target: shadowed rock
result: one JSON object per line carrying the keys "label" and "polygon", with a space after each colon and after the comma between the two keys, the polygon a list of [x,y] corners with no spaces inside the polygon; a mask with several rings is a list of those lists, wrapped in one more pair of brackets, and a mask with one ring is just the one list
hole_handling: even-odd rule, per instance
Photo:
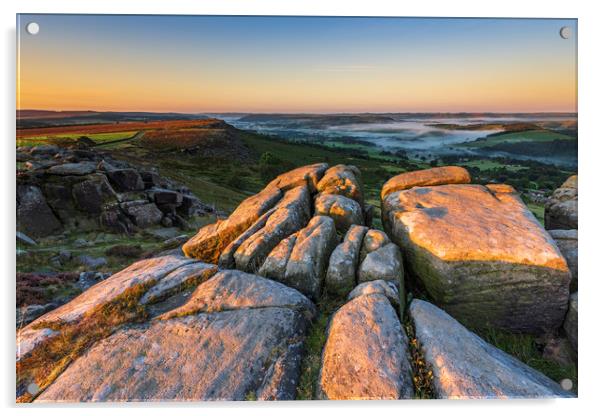
{"label": "shadowed rock", "polygon": [[315,215],[322,215],[331,217],[335,222],[336,227],[339,232],[344,233],[353,225],[364,225],[364,218],[360,204],[355,200],[339,195],[320,194],[316,197],[315,204]]}
{"label": "shadowed rock", "polygon": [[317,191],[323,194],[332,194],[341,195],[357,201],[362,207],[364,203],[361,180],[361,173],[357,167],[348,165],[336,165],[326,171],[323,177],[317,185]]}
{"label": "shadowed rock", "polygon": [[453,185],[414,188],[389,194],[383,202],[383,223],[388,234],[402,249],[413,274],[419,278],[435,302],[458,319],[476,327],[492,326],[509,330],[539,333],[557,329],[562,323],[568,302],[570,274],[566,262],[551,238],[511,188],[507,186]]}
{"label": "shadowed rock", "polygon": [[379,230],[369,229],[364,237],[360,253],[360,264],[365,259],[368,254],[381,248],[390,243],[391,241],[387,235],[383,232]]}
{"label": "shadowed rock", "polygon": [[423,170],[409,172],[398,175],[388,180],[383,186],[381,193],[381,199],[385,199],[391,193],[408,189],[415,187],[430,186],[446,184],[466,184],[471,182],[470,175],[467,170],[461,167],[453,166],[447,166]]}
{"label": "shadowed rock", "polygon": [[258,274],[267,278],[279,281],[284,281],[286,267],[297,238],[297,234],[293,234],[280,242],[272,251],[268,256],[259,270]]}
{"label": "shadowed rock", "polygon": [[276,187],[267,187],[262,191],[244,200],[234,211],[228,219],[211,224],[201,228],[197,234],[184,244],[182,248],[186,256],[198,259],[203,261],[216,264],[223,250],[254,223],[258,220],[260,216],[273,207],[281,199],[283,192]]}
{"label": "shadowed rock", "polygon": [[549,233],[555,241],[560,251],[566,260],[572,277],[571,284],[571,291],[577,290],[578,286],[578,231],[576,230],[548,230]]}
{"label": "shadowed rock", "polygon": [[249,272],[255,272],[263,263],[266,257],[279,242],[293,233],[304,227],[309,220],[311,214],[310,209],[310,196],[306,186],[299,186],[288,191],[277,205],[263,227],[243,241],[234,254],[234,257],[237,269]]}
{"label": "shadowed rock", "polygon": [[404,274],[402,256],[398,246],[391,242],[383,247],[369,253],[360,265],[357,272],[358,282],[363,282],[375,280],[384,280],[393,282],[397,286],[403,289],[403,280]]}
{"label": "shadowed rock", "polygon": [[295,290],[273,281],[238,271],[223,271],[199,286],[185,305],[149,323],[122,329],[96,344],[67,368],[36,400],[41,401],[144,401],[167,400],[244,400],[250,396],[262,400],[292,400],[295,395],[304,336],[309,320],[316,314],[315,306],[305,297]]}
{"label": "shadowed rock", "polygon": [[413,386],[411,368],[408,359],[408,340],[393,307],[384,295],[376,293],[355,298],[343,306],[334,314],[328,330],[327,340],[324,348],[322,366],[319,379],[320,397],[333,400],[368,399],[375,400],[409,398],[413,398]]}
{"label": "shadowed rock", "polygon": [[294,248],[293,248],[288,261],[284,278],[282,282],[296,289],[315,300],[319,297],[326,270],[331,253],[334,249],[338,242],[334,221],[330,217],[320,216],[315,216],[310,221],[306,227],[298,232]]}
{"label": "shadowed rock", "polygon": [[48,205],[40,189],[36,186],[20,185],[17,188],[17,230],[29,235],[36,237],[41,237],[46,236],[58,231],[62,228],[61,224]]}
{"label": "shadowed rock", "polygon": [[579,351],[578,350],[578,292],[574,292],[570,298],[568,311],[564,322],[563,327],[572,346],[575,352]]}
{"label": "shadowed rock", "polygon": [[545,205],[545,214],[544,212],[545,226],[548,229],[578,229],[578,179],[577,175],[573,175],[562,184],[560,188],[556,189]]}
{"label": "shadowed rock", "polygon": [[80,162],[78,163],[67,163],[55,166],[50,167],[47,171],[48,173],[53,175],[70,176],[80,176],[90,174],[96,171],[96,163],[92,162]]}
{"label": "shadowed rock", "polygon": [[355,286],[357,265],[358,266],[360,250],[364,236],[368,230],[365,226],[352,225],[347,232],[342,243],[337,246],[330,257],[328,268],[325,280],[325,288],[330,293],[338,295],[345,295]]}
{"label": "shadowed rock", "polygon": [[437,398],[449,399],[488,398],[526,398],[571,397],[571,393],[564,391],[557,383],[511,356],[487,343],[471,332],[442,310],[427,302],[416,299],[409,305],[409,314],[414,324],[416,337],[423,351],[426,361],[432,368],[434,377],[433,382],[434,391]]}

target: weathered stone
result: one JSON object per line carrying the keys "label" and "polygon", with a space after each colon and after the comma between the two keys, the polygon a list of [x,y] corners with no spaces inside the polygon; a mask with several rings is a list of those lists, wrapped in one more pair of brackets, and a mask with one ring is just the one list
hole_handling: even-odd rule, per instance
{"label": "weathered stone", "polygon": [[231,269],[237,268],[234,255],[238,249],[246,240],[264,227],[276,208],[274,207],[263,214],[248,228],[226,247],[221,253],[219,257],[218,264],[220,268]]}
{"label": "weathered stone", "polygon": [[365,259],[368,254],[381,248],[392,242],[387,235],[382,231],[373,229],[369,229],[363,239],[362,246],[360,252],[360,264]]}
{"label": "weathered stone", "polygon": [[545,205],[544,217],[546,229],[578,229],[578,184],[577,175],[573,175],[566,180],[560,188],[556,189]]}
{"label": "weathered stone", "polygon": [[348,294],[347,299],[349,301],[360,296],[378,294],[386,296],[393,306],[398,307],[402,304],[405,304],[404,300],[400,298],[399,292],[397,287],[392,281],[378,280],[361,283],[358,285]]}
{"label": "weathered stone", "polygon": [[145,188],[144,182],[141,177],[139,173],[134,169],[127,168],[125,169],[116,169],[108,171],[106,173],[109,179],[114,185],[117,190],[121,192],[134,191],[144,190]]}
{"label": "weathered stone", "polygon": [[[221,272],[200,285],[185,305],[149,323],[122,329],[96,344],[70,365],[36,400],[41,401],[111,401],[194,400],[242,400],[252,397],[262,400],[290,400],[294,398],[300,369],[303,340],[309,319],[315,315],[315,306],[296,290],[260,277],[233,270]],[[184,265],[188,270],[193,265]]]}
{"label": "weathered stone", "polygon": [[38,237],[47,236],[60,230],[63,227],[48,205],[41,191],[38,187],[29,185],[17,185],[17,230],[31,236]]}
{"label": "weathered stone", "polygon": [[475,327],[494,327],[513,331],[539,333],[557,329],[562,323],[568,302],[570,274],[566,263],[552,239],[509,186],[443,185],[432,187],[422,187],[391,193],[383,203],[383,223],[388,234],[403,250],[412,274],[418,277],[435,302],[458,319]]}
{"label": "weathered stone", "polygon": [[92,213],[96,214],[101,213],[107,204],[116,201],[116,195],[104,175],[98,174],[99,175],[91,176],[89,179],[74,185],[72,189],[73,198],[78,208],[88,213]]}
{"label": "weathered stone", "polygon": [[571,291],[576,291],[578,287],[578,231],[576,230],[548,230],[549,233],[555,241],[560,251],[566,260],[572,277],[571,284]]}
{"label": "weathered stone", "polygon": [[[16,337],[16,361],[20,361],[25,356],[31,352],[37,346],[41,343],[59,334],[59,332],[48,328],[33,328],[31,324],[26,327],[18,331]],[[32,321],[36,323],[36,320]]]}
{"label": "weathered stone", "polygon": [[408,339],[393,308],[385,296],[378,294],[358,296],[346,304],[335,313],[330,324],[323,354],[323,360],[319,380],[319,386],[322,397],[333,400],[366,399],[375,400],[409,398],[413,398],[413,385],[411,367],[408,358]]}
{"label": "weathered stone", "polygon": [[27,305],[20,307],[16,309],[16,323],[17,329],[25,325],[26,325],[45,313],[55,308],[58,305],[55,303],[50,303],[42,305]]}
{"label": "weathered stone", "polygon": [[576,293],[571,294],[570,298],[568,311],[564,322],[563,327],[571,344],[575,351],[579,350],[578,349],[578,292],[574,292]]}
{"label": "weathered stone", "polygon": [[317,186],[317,191],[323,194],[334,194],[341,195],[356,201],[362,206],[364,205],[361,180],[361,172],[357,167],[349,165],[337,165],[327,170]]}
{"label": "weathered stone", "polygon": [[355,286],[356,278],[356,272],[359,260],[360,250],[364,236],[368,230],[367,227],[352,225],[347,232],[342,243],[337,246],[331,254],[325,280],[325,288],[330,293],[338,295],[346,295]]}
{"label": "weathered stone", "polygon": [[60,165],[56,165],[51,167],[47,170],[47,173],[55,175],[68,176],[72,175],[75,176],[81,176],[90,174],[96,171],[96,164],[93,162],[81,162],[77,163],[68,163]]}
{"label": "weathered stone", "polygon": [[334,222],[331,217],[319,216],[315,216],[310,221],[306,227],[298,232],[295,244],[288,261],[284,278],[283,283],[296,289],[315,300],[319,297],[326,272],[330,255],[338,243],[338,239]]}
{"label": "weathered stone", "polygon": [[398,246],[391,242],[383,247],[369,253],[360,265],[357,271],[358,283],[375,280],[382,280],[391,281],[398,287],[403,288],[403,280],[404,276],[403,263],[401,252]]}
{"label": "weathered stone", "polygon": [[299,186],[306,185],[311,193],[316,193],[317,185],[328,167],[327,163],[316,163],[318,164],[309,165],[297,168],[282,174],[277,177],[268,184],[265,188],[277,188],[283,191],[283,192]]}
{"label": "weathered stone", "polygon": [[447,166],[423,170],[408,172],[393,177],[384,184],[381,193],[381,199],[383,200],[390,194],[394,192],[410,189],[414,187],[431,186],[447,184],[468,184],[471,180],[470,175],[467,170],[461,167],[453,166]]}
{"label": "weathered stone", "polygon": [[216,266],[199,262],[195,262],[182,266],[168,274],[164,277],[146,293],[140,300],[141,304],[151,303],[161,299],[181,287],[187,285],[193,284],[197,285],[204,282],[214,275],[218,270]]}
{"label": "weathered stone", "polygon": [[237,269],[249,272],[256,272],[263,263],[265,259],[272,250],[282,239],[287,237],[305,226],[309,220],[311,215],[310,204],[310,196],[306,186],[299,186],[288,191],[276,206],[273,212],[266,221],[264,226],[242,242],[234,254],[234,257]]}
{"label": "weathered stone", "polygon": [[182,194],[182,203],[176,208],[177,214],[187,217],[191,217],[197,215],[203,215],[207,213],[214,212],[212,208],[208,206],[203,204],[199,199],[194,196],[190,195],[186,195]]}
{"label": "weathered stone", "polygon": [[216,264],[222,251],[241,234],[255,222],[259,219],[260,216],[270,209],[281,199],[283,193],[278,187],[267,187],[263,191],[244,200],[234,211],[228,219],[211,224],[204,227],[182,247],[186,256],[191,257],[207,262]]}
{"label": "weathered stone", "polygon": [[148,203],[146,202],[139,204],[127,204],[129,205],[122,204],[122,207],[126,213],[138,227],[145,228],[151,226],[160,224],[163,214],[154,203]]}
{"label": "weathered stone", "polygon": [[107,264],[107,260],[103,257],[98,257],[100,258],[93,257],[86,255],[81,255],[77,257],[77,262],[88,269],[95,270]]}
{"label": "weathered stone", "polygon": [[161,316],[160,319],[169,319],[174,317],[199,313],[203,312],[212,313],[236,309],[284,307],[299,311],[310,319],[316,315],[316,309],[312,302],[296,290],[274,281],[236,270],[221,271],[199,286],[184,305]]}
{"label": "weathered stone", "polygon": [[55,154],[60,151],[59,147],[55,145],[36,145],[38,146],[33,146],[30,150],[30,154],[33,156],[51,156]]}
{"label": "weathered stone", "polygon": [[181,204],[183,200],[183,194],[171,190],[165,189],[153,189],[152,192],[153,198],[156,204],[161,205],[170,205],[177,206]]}
{"label": "weathered stone", "polygon": [[515,358],[487,343],[466,328],[442,310],[427,302],[416,299],[409,305],[409,314],[414,323],[416,337],[421,347],[427,362],[432,368],[434,378],[432,383],[436,397],[444,399],[491,398],[528,398],[569,397],[573,395],[563,390],[558,384]]}
{"label": "weathered stone", "polygon": [[297,239],[297,234],[295,233],[280,242],[272,251],[268,256],[259,270],[257,274],[273,280],[284,281],[287,264]]}
{"label": "weathered stone", "polygon": [[80,318],[87,312],[100,305],[106,304],[130,288],[153,282],[158,282],[167,275],[177,269],[195,261],[181,256],[170,255],[138,261],[107,279],[93,286],[66,304],[42,316],[30,324],[26,329],[37,324],[41,326],[50,322],[72,322]]}
{"label": "weathered stone", "polygon": [[315,215],[323,215],[331,217],[335,222],[336,227],[339,232],[344,233],[348,230],[350,226],[355,224],[360,225],[364,225],[364,218],[360,204],[356,201],[341,195],[319,194],[315,200]]}
{"label": "weathered stone", "polygon": [[165,321],[154,321],[146,325],[123,329],[96,344],[72,364],[37,398],[35,402],[74,401],[161,401],[244,400],[250,396],[262,400],[290,400],[294,398],[301,359],[302,342],[307,322],[299,312],[286,308],[268,308],[239,310],[193,315]]}

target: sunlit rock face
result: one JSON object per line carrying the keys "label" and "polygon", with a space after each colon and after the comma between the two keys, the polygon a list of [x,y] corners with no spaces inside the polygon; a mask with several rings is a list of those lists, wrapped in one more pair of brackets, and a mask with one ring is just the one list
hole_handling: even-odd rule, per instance
{"label": "sunlit rock face", "polygon": [[335,222],[336,227],[339,232],[344,233],[353,225],[364,225],[364,216],[360,204],[354,200],[341,195],[319,194],[315,201],[315,209],[316,215],[325,215],[331,217]]}
{"label": "sunlit rock face", "polygon": [[[299,187],[306,187],[310,194],[316,193],[317,184],[328,167],[327,163],[319,163],[298,168],[280,175],[271,182],[260,192],[244,200],[227,219],[202,227],[195,236],[185,243],[182,249],[187,256],[203,261],[216,264],[220,261],[220,257],[224,251],[254,224],[258,221],[265,221],[258,229],[264,227],[270,216],[274,211],[270,211],[291,189]],[[246,269],[250,268],[246,263],[250,260],[247,253],[241,261]],[[227,264],[233,260],[227,257],[221,260]],[[238,240],[239,246],[245,242]],[[268,247],[271,242],[263,246]],[[302,210],[306,208],[298,208]]]}
{"label": "sunlit rock face", "polygon": [[317,189],[321,194],[328,195],[334,194],[343,196],[354,200],[360,204],[363,208],[364,203],[361,179],[361,173],[357,167],[349,165],[336,165],[325,172],[324,176],[317,185]]}
{"label": "sunlit rock face", "polygon": [[338,310],[332,317],[323,354],[323,360],[319,380],[319,397],[332,400],[371,399],[375,400],[412,398],[414,393],[411,369],[408,359],[408,340],[394,309],[385,295],[375,291],[368,294],[359,294]]}
{"label": "sunlit rock face", "polygon": [[546,203],[545,208],[545,225],[546,229],[578,229],[578,175],[573,175],[566,180],[559,188],[555,190],[553,194]]}
{"label": "sunlit rock face", "polygon": [[551,237],[541,226],[509,185],[453,185],[422,186],[389,193],[382,202],[383,223],[388,235],[401,247],[413,275],[419,279],[435,302],[456,318],[475,327],[491,326],[512,331],[540,333],[555,329],[561,325],[568,304],[570,274],[565,260]]}
{"label": "sunlit rock face", "polygon": [[261,400],[292,400],[295,396],[304,336],[309,320],[315,313],[315,306],[300,293],[279,283],[237,271],[220,272],[199,286],[187,304],[181,308],[150,322],[121,329],[96,344],[67,368],[35,401],[41,402],[52,401],[71,401],[244,400],[250,396]]}
{"label": "sunlit rock face", "polygon": [[413,171],[398,175],[388,180],[383,186],[381,193],[381,199],[385,199],[391,193],[408,189],[419,186],[432,186],[446,184],[466,184],[471,182],[470,175],[467,170],[461,167],[453,166],[447,166],[445,167],[439,167],[425,170]]}
{"label": "sunlit rock face", "polygon": [[571,397],[571,393],[563,390],[557,383],[513,357],[489,344],[463,326],[444,311],[427,302],[416,299],[409,305],[409,315],[414,324],[416,337],[427,362],[432,368],[434,377],[433,382],[434,391],[437,398],[449,399],[504,398],[526,398]]}

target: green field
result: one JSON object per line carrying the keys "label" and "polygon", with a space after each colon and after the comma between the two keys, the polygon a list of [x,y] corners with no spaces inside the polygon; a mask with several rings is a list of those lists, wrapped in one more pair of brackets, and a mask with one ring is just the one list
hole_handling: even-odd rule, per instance
{"label": "green field", "polygon": [[68,142],[74,142],[80,137],[84,136],[89,138],[98,144],[109,142],[115,140],[122,140],[133,136],[138,132],[134,131],[126,131],[122,132],[102,133],[95,133],[91,134],[81,133],[61,134],[49,136],[37,136],[22,138],[17,138],[16,143],[17,146],[36,146],[36,145],[53,143],[68,144]]}
{"label": "green field", "polygon": [[531,131],[517,132],[512,132],[488,136],[484,139],[462,144],[463,146],[475,148],[479,148],[488,147],[503,143],[535,142],[545,142],[557,140],[575,140],[575,138],[567,135],[547,130],[529,130]]}
{"label": "green field", "polygon": [[480,160],[474,160],[460,163],[461,166],[468,167],[474,167],[478,168],[482,171],[491,170],[499,168],[504,168],[510,171],[516,172],[521,170],[528,169],[524,166],[508,165],[492,160],[482,159]]}

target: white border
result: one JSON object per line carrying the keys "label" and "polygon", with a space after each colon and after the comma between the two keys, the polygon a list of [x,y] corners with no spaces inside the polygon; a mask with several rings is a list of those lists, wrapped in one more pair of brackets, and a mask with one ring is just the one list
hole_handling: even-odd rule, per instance
{"label": "white border", "polygon": [[510,413],[581,414],[596,408],[600,383],[600,310],[600,272],[596,258],[600,255],[599,218],[601,188],[600,171],[596,169],[600,164],[602,133],[600,129],[600,77],[602,73],[600,62],[601,16],[595,8],[597,2],[508,0],[495,2],[463,0],[446,1],[320,0],[223,0],[219,1],[167,0],[162,2],[149,0],[94,0],[80,1],[58,0],[5,0],[0,3],[3,34],[2,77],[4,95],[2,101],[2,176],[4,188],[2,205],[2,264],[5,270],[0,279],[3,283],[2,356],[2,403],[11,413],[35,411],[60,415],[81,415],[83,408],[70,406],[22,407],[18,409],[14,407],[14,261],[15,245],[13,237],[15,209],[14,189],[15,77],[15,13],[62,13],[175,14],[306,15],[391,16],[496,17],[550,17],[579,19],[579,166],[581,195],[580,210],[580,243],[581,293],[579,399],[547,401],[485,401],[463,402],[435,401],[411,401],[391,403],[360,402],[326,403],[309,402],[221,404],[175,404],[171,405],[135,404],[115,406],[86,406],[85,414],[118,414],[145,411],[149,416],[175,412],[199,415],[207,413],[281,415],[304,415],[308,413],[343,412],[347,415],[365,414],[373,409],[380,414],[405,414],[430,411],[445,415],[500,414],[506,416]]}

